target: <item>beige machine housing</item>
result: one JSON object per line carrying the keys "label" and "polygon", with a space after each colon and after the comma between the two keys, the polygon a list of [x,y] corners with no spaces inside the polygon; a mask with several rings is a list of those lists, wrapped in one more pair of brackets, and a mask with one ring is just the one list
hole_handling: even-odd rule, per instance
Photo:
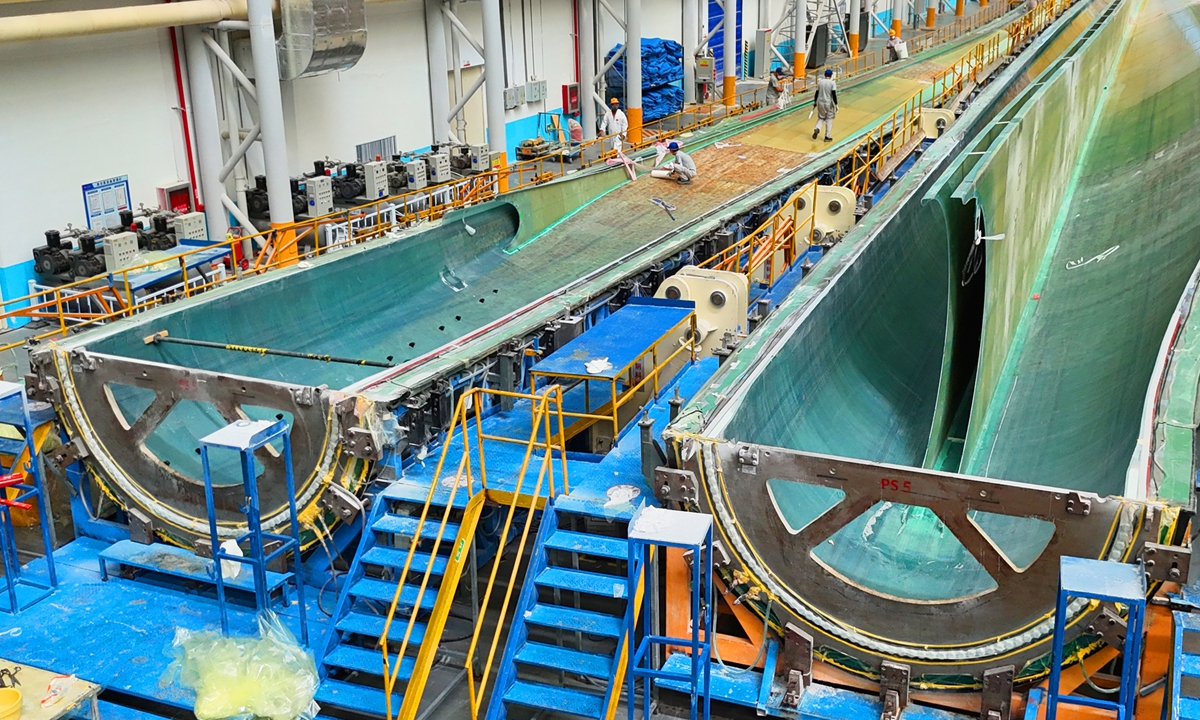
{"label": "beige machine housing", "polygon": [[725,333],[741,333],[745,331],[747,319],[749,297],[749,282],[746,276],[740,273],[702,269],[694,266],[686,266],[659,285],[654,297],[695,301],[697,332],[701,341],[701,353],[708,354],[720,347]]}
{"label": "beige machine housing", "polygon": [[922,130],[929,139],[937,139],[954,123],[955,115],[951,110],[936,108],[922,108],[920,120]]}

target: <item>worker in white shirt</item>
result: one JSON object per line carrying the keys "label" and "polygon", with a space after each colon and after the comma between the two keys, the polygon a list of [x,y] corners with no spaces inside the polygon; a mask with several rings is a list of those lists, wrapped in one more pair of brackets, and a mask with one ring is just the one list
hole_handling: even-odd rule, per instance
{"label": "worker in white shirt", "polygon": [[766,99],[768,105],[778,105],[780,97],[782,96],[784,91],[783,78],[783,72],[781,68],[776,68],[769,77],[768,80]]}
{"label": "worker in white shirt", "polygon": [[663,179],[672,179],[681,184],[688,184],[697,174],[697,169],[695,163],[690,156],[681,149],[679,143],[675,141],[671,141],[668,146],[668,151],[673,157],[672,161],[654,169],[651,173],[652,177]]}
{"label": "worker in white shirt", "polygon": [[834,118],[838,110],[837,90],[832,69],[826,69],[823,77],[818,80],[814,99],[815,109],[818,119],[817,124],[812,133],[812,138],[816,140],[823,128],[825,133],[824,140],[828,142],[832,141],[832,130]]}
{"label": "worker in white shirt", "polygon": [[612,135],[618,136],[614,139],[614,147],[618,147],[621,142],[625,141],[629,125],[626,115],[620,107],[620,100],[614,96],[610,101],[610,108],[606,110],[601,122],[600,133],[605,136]]}

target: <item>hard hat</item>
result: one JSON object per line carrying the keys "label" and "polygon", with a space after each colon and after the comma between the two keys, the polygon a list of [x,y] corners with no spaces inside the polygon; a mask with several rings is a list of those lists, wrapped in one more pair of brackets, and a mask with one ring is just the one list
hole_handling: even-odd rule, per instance
{"label": "hard hat", "polygon": [[775,68],[773,72],[776,75],[781,75],[784,73],[783,72],[782,68]]}
{"label": "hard hat", "polygon": [[894,29],[890,29],[889,32],[889,36],[892,37],[896,37],[897,35],[896,31]]}
{"label": "hard hat", "polygon": [[614,97],[609,100],[610,104],[615,105],[619,105],[619,99],[615,97]]}
{"label": "hard hat", "polygon": [[827,68],[824,73],[825,77],[832,77],[833,73],[833,71],[831,68]]}
{"label": "hard hat", "polygon": [[678,150],[680,146],[678,142],[672,140],[668,145],[668,151],[674,152]]}

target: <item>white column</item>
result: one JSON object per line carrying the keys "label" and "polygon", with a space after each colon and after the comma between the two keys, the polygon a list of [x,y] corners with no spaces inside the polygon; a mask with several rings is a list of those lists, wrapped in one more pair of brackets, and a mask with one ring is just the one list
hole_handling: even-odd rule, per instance
{"label": "white column", "polygon": [[683,77],[684,104],[696,103],[695,53],[698,49],[698,3],[703,0],[681,0],[682,20]]}
{"label": "white column", "polygon": [[260,124],[262,129],[262,148],[268,188],[268,199],[272,226],[294,222],[292,206],[286,138],[274,30],[272,7],[272,0],[248,0],[247,8]]}
{"label": "white column", "polygon": [[737,24],[736,4],[737,0],[723,0],[723,15],[724,19],[723,34],[723,98],[725,106],[733,106],[736,102],[736,87],[737,77],[736,46]]}
{"label": "white column", "polygon": [[642,134],[642,88],[641,47],[641,0],[626,0],[626,112],[630,127],[628,135],[630,142],[640,143]]}
{"label": "white column", "polygon": [[[794,0],[793,19],[793,78],[800,78],[806,75],[806,57],[807,48],[806,25],[806,5],[805,0]],[[799,91],[799,85],[795,88]]]}
{"label": "white column", "polygon": [[[756,31],[755,44],[756,59],[755,64],[755,76],[761,78],[767,78],[769,74],[769,69],[772,62],[771,43],[769,39],[761,48],[757,46],[757,33]],[[771,28],[770,9],[770,0],[758,0],[756,29],[767,29]]]}
{"label": "white column", "polygon": [[892,29],[898,37],[901,35],[904,20],[905,10],[905,0],[894,0],[892,11]]}
{"label": "white column", "polygon": [[861,0],[849,0],[849,21],[847,30],[848,40],[850,53],[852,57],[857,57],[859,50],[860,24]]}
{"label": "white column", "polygon": [[[504,75],[503,42],[499,0],[482,0],[482,11],[484,57],[486,77],[485,84],[485,102],[487,117],[489,148],[494,153],[498,153],[499,164],[504,167],[507,163],[506,148],[505,112],[503,95],[505,79]],[[505,189],[508,183],[501,182]]]}
{"label": "white column", "polygon": [[[222,63],[218,63],[224,99],[226,122],[226,132],[228,136],[228,145],[231,157],[240,144],[241,108],[238,88],[229,69]],[[247,185],[246,162],[244,156],[235,166],[232,174],[234,182],[234,193],[231,197],[245,214],[248,210],[246,195]],[[218,33],[219,46],[230,56],[229,31],[222,31]]]}
{"label": "white column", "polygon": [[438,144],[448,142],[450,138],[450,125],[448,119],[450,109],[448,83],[447,59],[444,23],[441,8],[441,0],[424,0],[428,77],[430,92],[433,143]]}
{"label": "white column", "polygon": [[216,96],[209,56],[200,36],[201,30],[194,26],[183,28],[191,95],[193,119],[200,177],[199,181],[210,239],[224,241],[228,232],[228,218],[221,199],[225,189],[219,178],[223,160]]}
{"label": "white column", "polygon": [[596,73],[595,32],[595,0],[576,0],[578,11],[579,35],[579,58],[581,122],[585,139],[590,140],[597,136],[597,111],[595,97],[595,86],[593,79]]}

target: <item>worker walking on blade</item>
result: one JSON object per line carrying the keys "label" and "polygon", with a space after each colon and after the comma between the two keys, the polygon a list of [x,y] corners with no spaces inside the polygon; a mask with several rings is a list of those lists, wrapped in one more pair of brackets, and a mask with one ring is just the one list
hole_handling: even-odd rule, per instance
{"label": "worker walking on blade", "polygon": [[824,129],[824,138],[826,142],[832,141],[832,132],[833,122],[838,110],[837,90],[832,69],[826,69],[823,77],[818,80],[814,99],[815,109],[818,119],[812,134],[813,140],[817,139],[822,129]]}
{"label": "worker walking on blade", "polygon": [[625,141],[629,125],[626,115],[620,107],[620,100],[614,96],[610,101],[610,108],[606,110],[602,119],[600,131],[603,136],[613,135],[617,136],[614,140],[614,148],[620,148],[621,143]]}
{"label": "worker walking on blade", "polygon": [[696,165],[690,156],[681,150],[678,142],[673,141],[668,144],[668,153],[673,156],[672,161],[660,167],[656,168],[651,172],[651,176],[663,179],[673,179],[680,184],[687,184],[696,177],[697,173]]}

